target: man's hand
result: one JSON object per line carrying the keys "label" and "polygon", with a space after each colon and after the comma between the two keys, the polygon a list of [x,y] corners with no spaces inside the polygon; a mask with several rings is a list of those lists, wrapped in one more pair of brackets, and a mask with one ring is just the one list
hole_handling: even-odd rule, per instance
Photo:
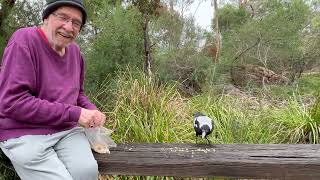
{"label": "man's hand", "polygon": [[83,108],[82,107],[81,112],[78,122],[80,125],[86,128],[91,128],[103,126],[106,120],[106,116],[104,114],[97,110],[90,110]]}
{"label": "man's hand", "polygon": [[106,118],[105,114],[102,113],[102,112],[95,110],[95,117],[93,122],[93,126],[96,127],[102,127],[104,124],[106,120]]}

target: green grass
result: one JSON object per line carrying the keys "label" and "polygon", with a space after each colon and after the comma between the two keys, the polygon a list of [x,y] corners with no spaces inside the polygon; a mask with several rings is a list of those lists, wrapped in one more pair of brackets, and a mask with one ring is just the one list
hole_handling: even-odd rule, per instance
{"label": "green grass", "polygon": [[[123,142],[142,142],[146,143],[157,142],[175,142],[194,143],[195,139],[193,127],[193,114],[198,111],[203,113],[214,119],[215,129],[213,133],[209,138],[213,143],[225,144],[226,143],[253,143],[258,144],[281,143],[318,143],[320,109],[320,105],[319,101],[310,107],[303,104],[303,95],[296,95],[292,89],[291,94],[287,93],[291,87],[287,86],[277,87],[286,90],[276,95],[271,90],[276,88],[275,86],[268,89],[261,89],[256,98],[242,98],[209,92],[190,98],[184,98],[180,94],[176,85],[161,84],[155,79],[146,79],[143,74],[144,73],[129,71],[119,74],[115,79],[111,86],[104,86],[95,94],[99,95],[94,98],[97,102],[113,102],[107,106],[101,106],[107,113],[110,118],[109,128],[115,130],[113,137],[118,143]],[[317,87],[313,82],[317,80],[313,78],[304,78],[299,82],[311,89]],[[270,103],[267,105],[263,104],[266,101]],[[280,103],[273,102],[280,99]],[[303,94],[308,94],[304,90]]]}
{"label": "green grass", "polygon": [[265,87],[264,92],[270,94],[270,96],[285,99],[287,99],[293,96],[293,94],[298,94],[303,97],[308,96],[314,96],[318,94],[319,93],[320,85],[320,74],[312,74],[308,75],[303,75],[297,82],[297,83],[289,85],[270,85]]}
{"label": "green grass", "polygon": [[285,138],[282,143],[319,143],[319,119],[313,119],[311,111],[296,98],[291,98],[293,99],[288,100],[288,104],[281,108],[275,108],[272,110],[269,118],[273,120],[278,125],[284,127],[285,131],[284,136]]}
{"label": "green grass", "polygon": [[[158,85],[157,81],[146,79],[142,73],[133,74],[129,73],[123,73],[118,75],[116,88],[108,92],[116,99],[112,100],[113,107],[110,107],[108,114],[110,118],[110,127],[115,131],[114,138],[117,142],[143,142],[147,143],[154,142],[185,142],[192,137],[191,132],[188,127],[192,122],[188,115],[189,111],[189,108],[185,98],[181,97],[174,85]],[[105,101],[103,98],[101,101]]]}
{"label": "green grass", "polygon": [[299,85],[299,91],[304,95],[315,95],[319,93],[320,85],[320,74],[309,74],[311,75],[306,75],[302,76],[298,83]]}
{"label": "green grass", "polygon": [[311,116],[310,110],[300,102],[299,96],[292,98],[281,97],[285,104],[281,106],[271,103],[267,106],[261,105],[261,101],[266,101],[270,100],[267,95],[256,98],[243,98],[206,93],[190,98],[184,98],[180,94],[176,85],[161,84],[154,79],[148,79],[144,77],[143,73],[134,73],[129,70],[125,73],[118,74],[114,82],[105,84],[112,84],[112,86],[105,86],[97,92],[98,96],[94,97],[98,104],[105,104],[103,102],[113,102],[108,105],[99,106],[107,112],[109,119],[108,127],[114,130],[113,137],[117,143],[130,142],[138,142],[143,143],[166,142],[195,143],[195,139],[193,127],[193,113],[199,111],[213,118],[214,119],[215,129],[213,133],[209,138],[213,143],[225,144],[226,143],[242,143],[246,144],[251,143],[261,144],[276,143],[318,143],[318,123]]}
{"label": "green grass", "polygon": [[192,100],[193,106],[196,110],[200,110],[209,116],[214,118],[214,123],[216,127],[214,133],[215,135],[210,137],[214,143],[224,144],[229,143],[239,143],[246,144],[251,143],[257,144],[278,143],[281,141],[276,137],[281,131],[281,129],[277,127],[272,127],[276,125],[267,122],[270,121],[265,117],[268,113],[268,109],[261,109],[258,111],[254,110],[261,107],[257,106],[253,109],[252,100],[236,98],[228,96],[212,97],[205,95],[201,97],[197,97]]}

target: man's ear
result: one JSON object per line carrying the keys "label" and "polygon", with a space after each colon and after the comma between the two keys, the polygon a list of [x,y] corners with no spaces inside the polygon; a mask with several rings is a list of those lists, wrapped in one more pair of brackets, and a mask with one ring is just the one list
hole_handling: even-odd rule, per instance
{"label": "man's ear", "polygon": [[48,18],[47,18],[43,20],[43,24],[46,25],[48,24]]}

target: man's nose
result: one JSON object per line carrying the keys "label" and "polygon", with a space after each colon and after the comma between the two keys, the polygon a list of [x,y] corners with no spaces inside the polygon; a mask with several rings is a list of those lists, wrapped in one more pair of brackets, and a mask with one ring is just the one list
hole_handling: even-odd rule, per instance
{"label": "man's nose", "polygon": [[72,21],[68,20],[70,21],[67,21],[65,22],[63,27],[68,31],[73,31],[73,26]]}

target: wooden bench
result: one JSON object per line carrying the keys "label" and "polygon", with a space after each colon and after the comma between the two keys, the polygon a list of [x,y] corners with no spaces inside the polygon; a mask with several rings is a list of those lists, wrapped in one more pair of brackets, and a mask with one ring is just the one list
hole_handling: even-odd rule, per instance
{"label": "wooden bench", "polygon": [[120,144],[115,148],[110,148],[111,154],[94,154],[99,164],[99,170],[102,175],[123,175],[146,176],[164,176],[187,177],[218,177],[241,178],[255,178],[259,179],[264,178],[271,179],[320,179],[320,145],[302,144],[267,144],[263,145],[245,144],[212,145],[196,144]]}

